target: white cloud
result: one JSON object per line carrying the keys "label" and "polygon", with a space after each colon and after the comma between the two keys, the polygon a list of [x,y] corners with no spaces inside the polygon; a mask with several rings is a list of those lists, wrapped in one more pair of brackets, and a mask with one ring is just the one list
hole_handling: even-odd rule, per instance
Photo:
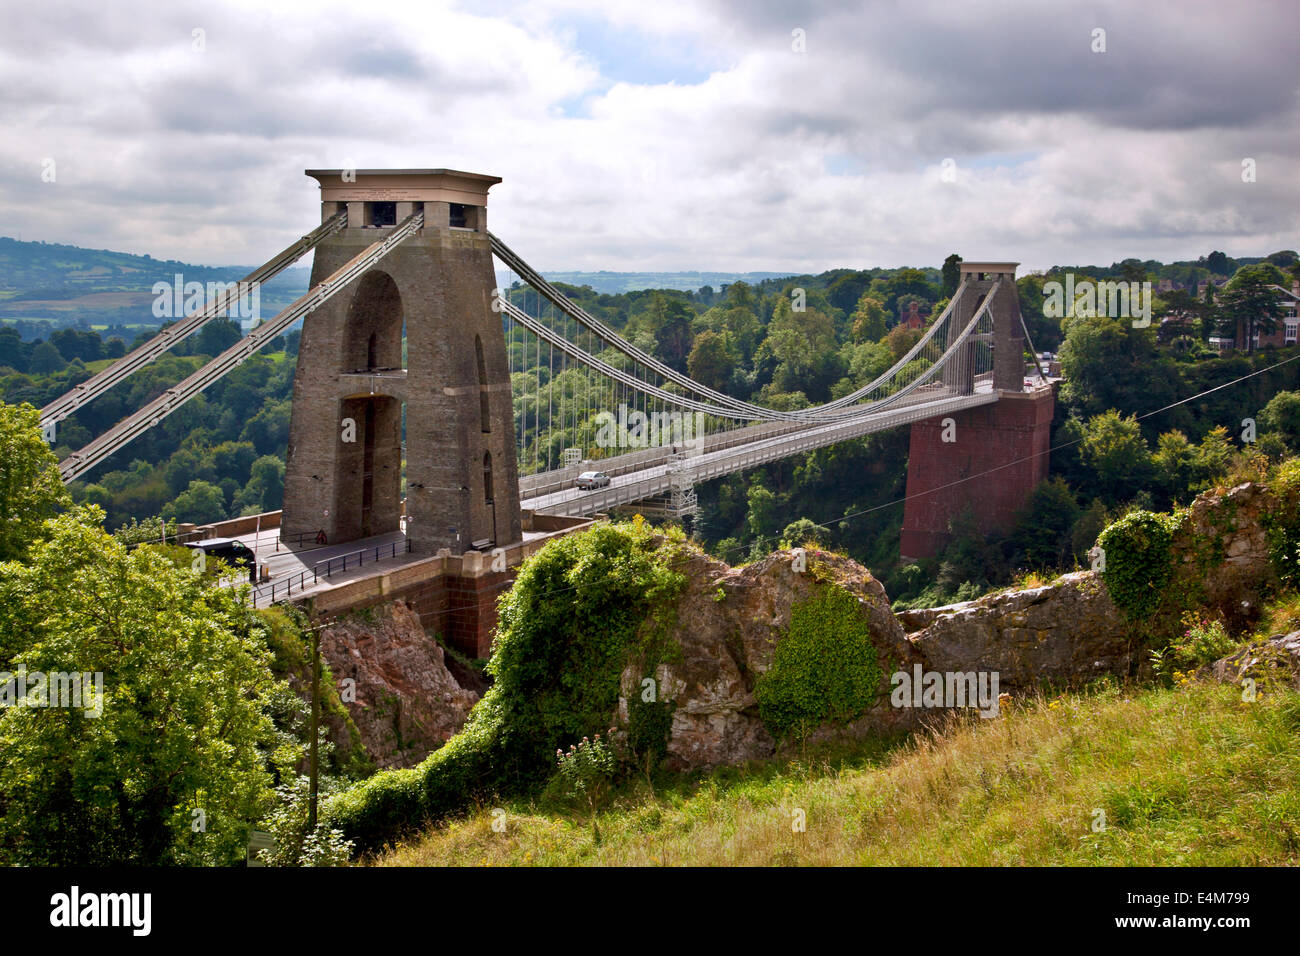
{"label": "white cloud", "polygon": [[[580,0],[476,4],[289,2],[271,11],[242,0],[215,5],[68,4],[0,11],[0,217],[11,234],[208,263],[255,263],[310,228],[318,209],[314,183],[301,170],[321,166],[450,166],[503,176],[491,199],[491,227],[540,268],[814,270],[832,267],[939,263],[946,254],[1019,259],[1028,268],[1139,257],[1180,258],[1219,248],[1238,256],[1297,246],[1293,214],[1300,190],[1291,173],[1300,141],[1292,51],[1296,14],[1277,5],[1098,5],[1088,8],[1012,3],[980,7],[979,15],[925,2],[845,10],[838,4],[671,3],[606,5]],[[624,44],[617,49],[578,49],[576,26],[604,22]],[[682,69],[680,82],[646,82],[647,62]],[[1094,55],[1087,46],[1092,25],[1108,28],[1108,53]],[[1257,183],[1240,183],[1240,160],[1249,155],[1260,164]],[[957,182],[941,182],[938,165],[948,156],[957,163]],[[57,183],[41,183],[41,161],[57,160]],[[807,53],[792,52],[790,30],[807,31]],[[206,51],[191,49],[194,27],[206,30]]]}

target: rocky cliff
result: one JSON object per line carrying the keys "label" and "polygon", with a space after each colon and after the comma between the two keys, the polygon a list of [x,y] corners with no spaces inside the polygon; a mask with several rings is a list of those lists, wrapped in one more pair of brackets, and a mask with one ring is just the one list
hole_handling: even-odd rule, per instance
{"label": "rocky cliff", "polygon": [[[682,649],[679,659],[659,664],[655,676],[659,690],[675,704],[667,749],[670,765],[685,767],[734,763],[773,754],[778,744],[761,715],[756,684],[771,667],[777,645],[791,633],[793,607],[810,599],[817,588],[836,587],[853,595],[883,678],[875,699],[854,720],[818,727],[807,739],[885,734],[913,728],[946,707],[902,706],[891,694],[894,674],[996,674],[999,693],[1012,695],[1042,686],[1080,685],[1099,677],[1147,677],[1150,673],[1147,651],[1132,624],[1113,603],[1099,574],[1089,571],[1067,574],[1044,586],[989,595],[970,602],[894,615],[883,587],[865,568],[842,556],[811,550],[804,553],[782,552],[739,570],[697,554],[688,567],[689,587],[679,603],[671,640]],[[1234,629],[1254,623],[1265,592],[1275,583],[1263,523],[1277,503],[1266,487],[1248,482],[1223,494],[1205,493],[1194,502],[1173,540],[1174,585],[1193,589],[1201,606],[1224,617]],[[644,676],[632,665],[624,672],[618,717],[626,726],[634,696],[643,692]],[[1279,641],[1291,657],[1296,642]]]}
{"label": "rocky cliff", "polygon": [[397,601],[345,617],[321,631],[321,651],[339,685],[340,694],[360,734],[365,751],[380,769],[413,766],[457,732],[480,693],[456,680],[442,647],[426,633],[415,613],[405,602]]}
{"label": "rocky cliff", "polygon": [[[1045,685],[1078,685],[1102,676],[1147,676],[1147,653],[1129,620],[1115,607],[1100,576],[1090,571],[1067,574],[1044,586],[990,595],[973,601],[893,615],[884,588],[867,570],[846,557],[812,549],[779,552],[744,568],[734,568],[688,548],[677,567],[688,579],[656,661],[631,660],[622,674],[615,723],[626,732],[641,701],[651,700],[671,706],[665,753],[671,767],[684,768],[736,763],[773,754],[779,746],[769,711],[764,719],[761,684],[772,669],[779,645],[806,624],[796,622],[797,610],[814,606],[820,595],[836,594],[839,618],[820,624],[867,644],[855,665],[875,683],[848,695],[851,717],[803,728],[802,740],[891,734],[911,729],[954,705],[952,697],[922,700],[921,690],[896,695],[894,675],[907,674],[908,682],[967,674],[994,677],[993,696],[1020,693]],[[373,620],[352,619],[325,630],[322,646],[337,678],[355,679],[357,701],[348,705],[368,751],[380,766],[410,766],[457,732],[481,690],[454,676],[440,646],[425,634],[412,610],[399,602],[373,610]],[[1262,519],[1277,504],[1265,487],[1247,483],[1224,494],[1198,497],[1174,536],[1175,586],[1195,585],[1198,600],[1236,624],[1251,623],[1273,578]],[[1291,634],[1276,647],[1278,660],[1298,660],[1300,643]],[[808,683],[804,697],[817,696],[818,662],[804,660]],[[1223,666],[1225,677],[1254,665],[1245,659]],[[820,646],[828,659],[838,655],[833,640]]]}

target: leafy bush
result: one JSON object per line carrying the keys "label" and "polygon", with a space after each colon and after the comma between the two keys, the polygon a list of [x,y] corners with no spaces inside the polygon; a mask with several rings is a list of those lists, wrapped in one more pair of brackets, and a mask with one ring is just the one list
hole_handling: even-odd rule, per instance
{"label": "leafy bush", "polygon": [[493,794],[516,793],[543,786],[552,772],[555,751],[567,742],[605,730],[616,707],[621,671],[630,659],[645,657],[666,631],[686,577],[668,567],[676,548],[643,523],[604,524],[551,542],[524,564],[512,589],[501,600],[497,638],[488,670],[495,682],[471,712],[463,731],[414,769],[381,773],[331,800],[328,817],[361,851],[376,848],[402,830],[453,813]]}
{"label": "leafy bush", "polygon": [[274,838],[273,848],[259,852],[260,860],[270,866],[336,866],[344,864],[350,858],[352,846],[339,831],[319,822],[313,830],[308,828],[309,779],[303,776],[277,788],[280,802],[262,824]]}
{"label": "leafy bush", "polygon": [[776,737],[804,736],[823,722],[848,722],[862,715],[878,695],[883,675],[867,621],[861,616],[857,598],[840,587],[820,582],[813,597],[792,606],[790,627],[776,646],[771,667],[758,680],[755,688],[761,718]]}
{"label": "leafy bush", "polygon": [[1137,620],[1147,618],[1160,606],[1174,567],[1172,547],[1173,536],[1181,521],[1181,516],[1161,515],[1146,511],[1134,511],[1107,527],[1097,541],[1104,552],[1105,565],[1102,576],[1111,597],[1118,608],[1131,618]]}
{"label": "leafy bush", "polygon": [[113,532],[114,537],[123,544],[131,546],[147,543],[160,543],[164,537],[174,540],[177,533],[177,524],[174,518],[165,523],[161,517],[155,516],[141,521],[131,518],[128,523]]}
{"label": "leafy bush", "polygon": [[1265,528],[1272,564],[1280,580],[1293,587],[1300,587],[1300,457],[1288,461],[1279,466],[1269,484],[1271,489],[1278,499],[1279,507],[1264,519]]}
{"label": "leafy bush", "polygon": [[635,695],[628,700],[628,723],[627,736],[628,760],[648,777],[667,755],[667,746],[671,731],[673,716],[676,706],[675,702],[659,700],[646,701]]}
{"label": "leafy bush", "polygon": [[42,535],[42,523],[72,503],[60,476],[57,457],[42,438],[39,412],[28,403],[15,406],[0,402],[0,560],[21,559],[35,540]]}
{"label": "leafy bush", "polygon": [[557,775],[567,795],[585,800],[589,811],[593,816],[608,791],[617,770],[617,759],[609,745],[597,734],[592,738],[585,737],[566,752],[561,749],[556,750]]}
{"label": "leafy bush", "polygon": [[1181,637],[1174,640],[1165,649],[1152,651],[1151,658],[1155,673],[1163,680],[1177,682],[1200,667],[1214,662],[1229,654],[1240,643],[1228,634],[1222,622],[1218,620],[1212,620],[1190,613],[1183,616],[1185,629]]}
{"label": "leafy bush", "polygon": [[92,505],[48,521],[25,561],[0,563],[0,669],[95,674],[96,693],[70,707],[0,707],[0,862],[24,865],[222,865],[243,859],[247,827],[274,803],[274,776],[291,776],[302,750],[275,729],[270,710],[285,686],[272,675],[262,619],[230,588],[215,588],[146,547],[130,550],[99,527],[103,513]]}

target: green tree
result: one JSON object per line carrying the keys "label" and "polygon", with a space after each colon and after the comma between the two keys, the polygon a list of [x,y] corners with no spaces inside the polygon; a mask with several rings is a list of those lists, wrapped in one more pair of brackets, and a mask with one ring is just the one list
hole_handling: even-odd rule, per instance
{"label": "green tree", "polygon": [[16,706],[0,710],[0,858],[5,865],[91,865],[230,864],[240,859],[248,829],[274,801],[272,766],[289,775],[301,752],[278,737],[269,714],[273,700],[290,692],[270,675],[270,658],[258,613],[244,606],[233,588],[214,588],[149,545],[130,551],[97,526],[103,514],[93,507],[52,518],[27,561],[0,563],[0,668],[13,671],[90,673],[82,699],[61,707]]}
{"label": "green tree", "polygon": [[1215,333],[1218,317],[1216,302],[1216,289],[1214,285],[1207,281],[1202,298],[1200,311],[1202,339],[1206,344]]}
{"label": "green tree", "polygon": [[872,281],[870,273],[862,271],[851,271],[838,276],[827,285],[826,294],[828,302],[843,314],[851,312]]}
{"label": "green tree", "polygon": [[180,521],[201,524],[223,520],[226,516],[226,507],[225,496],[221,488],[209,482],[197,479],[190,482],[186,490],[163,508],[163,518],[174,518]]}
{"label": "green tree", "polygon": [[919,330],[910,329],[903,325],[896,325],[885,338],[885,343],[889,349],[895,362],[902,359],[907,353],[919,340],[923,333]]}
{"label": "green tree", "polygon": [[1204,435],[1195,452],[1195,463],[1200,483],[1192,490],[1199,491],[1211,487],[1228,473],[1231,468],[1234,449],[1225,427],[1217,426]]}
{"label": "green tree", "polygon": [[833,318],[828,312],[809,305],[803,312],[794,312],[789,296],[781,296],[768,327],[768,336],[764,343],[777,363],[772,380],[778,390],[786,393],[801,391],[812,401],[825,401],[829,396],[830,386],[842,375]]}
{"label": "green tree", "polygon": [[240,340],[242,334],[239,324],[227,318],[217,318],[205,325],[193,338],[190,354],[197,354],[213,357],[223,352]]}
{"label": "green tree", "polygon": [[710,388],[723,391],[729,381],[737,363],[729,348],[726,337],[713,331],[704,331],[697,336],[687,361],[687,373],[694,380]]}
{"label": "green tree", "polygon": [[252,442],[232,442],[228,441],[220,444],[213,448],[211,454],[215,476],[217,480],[232,478],[242,482],[249,473],[250,467],[258,455]]}
{"label": "green tree", "polygon": [[1237,327],[1244,330],[1245,341],[1236,343],[1237,348],[1247,351],[1252,350],[1255,333],[1267,334],[1276,330],[1283,314],[1279,293],[1270,287],[1285,281],[1276,266],[1265,265],[1243,267],[1228,283],[1218,297],[1215,313],[1220,331],[1235,336]]}
{"label": "green tree", "polygon": [[835,384],[832,394],[832,398],[839,398],[858,388],[865,386],[889,369],[895,360],[888,346],[881,342],[866,342],[856,345],[848,342],[841,350],[841,360],[847,367],[847,375]]}
{"label": "green tree", "polygon": [[1260,429],[1277,434],[1292,451],[1300,451],[1300,391],[1282,391],[1273,396],[1258,415]]}
{"label": "green tree", "polygon": [[851,335],[854,343],[876,343],[886,334],[886,314],[883,303],[877,298],[865,292],[858,301],[855,309],[851,316]]}
{"label": "green tree", "polygon": [[67,363],[56,347],[48,342],[40,342],[33,347],[29,363],[29,369],[32,374],[38,375],[54,373],[63,370]]}
{"label": "green tree", "polygon": [[775,535],[777,528],[777,500],[773,492],[762,485],[760,478],[756,477],[751,483],[747,492],[747,527],[752,538],[767,538]]}
{"label": "green tree", "polygon": [[1156,451],[1152,457],[1156,480],[1168,501],[1184,498],[1194,485],[1197,466],[1195,450],[1182,431],[1175,429],[1159,435]]}
{"label": "green tree", "polygon": [[263,513],[280,508],[282,504],[285,467],[283,461],[274,456],[262,456],[253,463],[249,480],[239,495],[236,504],[240,510],[253,509],[252,513]]}
{"label": "green tree", "polygon": [[288,439],[291,410],[291,402],[281,401],[268,402],[251,418],[247,420],[239,436],[241,441],[251,441],[259,455],[265,455],[282,453]]}
{"label": "green tree", "polygon": [[1101,316],[1076,316],[1063,319],[1065,338],[1059,352],[1065,381],[1062,387],[1062,400],[1071,411],[1083,419],[1110,409],[1131,413],[1173,402],[1180,393],[1181,382],[1176,361],[1156,349],[1156,328],[1133,328],[1131,320]]}
{"label": "green tree", "polygon": [[11,405],[0,402],[0,560],[21,559],[41,533],[43,522],[72,503],[59,472],[57,458],[41,436],[39,412],[29,404]]}
{"label": "green tree", "polygon": [[1072,532],[1081,512],[1074,493],[1063,479],[1057,476],[1040,483],[1031,494],[1023,511],[1018,517],[1014,538],[1024,549],[1026,559],[1032,568],[1063,567],[1072,554]]}
{"label": "green tree", "polygon": [[1100,534],[1110,522],[1109,513],[1100,499],[1094,499],[1083,511],[1071,532],[1071,542],[1075,560],[1086,565],[1089,564],[1088,552],[1094,547]]}
{"label": "green tree", "polygon": [[1143,265],[1140,260],[1132,259],[1126,259],[1120,265],[1120,276],[1123,281],[1132,283],[1133,282],[1141,283],[1147,279],[1147,274]]}
{"label": "green tree", "polygon": [[941,297],[950,298],[955,292],[960,282],[960,264],[963,260],[958,254],[954,253],[945,258],[941,271]]}
{"label": "green tree", "polygon": [[1225,253],[1216,250],[1212,252],[1205,259],[1204,265],[1214,274],[1224,276],[1230,274],[1233,261],[1228,258]]}
{"label": "green tree", "polygon": [[655,292],[651,297],[647,321],[649,328],[655,336],[655,355],[678,372],[686,372],[686,364],[692,345],[692,320],[696,315],[684,301]]}
{"label": "green tree", "polygon": [[806,543],[815,543],[819,544],[827,537],[827,532],[824,527],[807,518],[801,518],[785,526],[780,535],[780,541],[783,548],[799,547]]}
{"label": "green tree", "polygon": [[[928,303],[934,302],[937,297],[935,288],[925,278],[925,274],[922,270],[913,268],[901,268],[884,281],[878,280],[879,284],[873,282],[872,290],[877,290],[884,303],[898,303],[901,296],[912,294]],[[897,317],[901,320],[902,314],[898,312]]]}
{"label": "green tree", "polygon": [[1124,417],[1114,410],[1110,410],[1089,420],[1085,430],[1081,451],[1083,461],[1093,472],[1101,497],[1111,505],[1132,496],[1149,482],[1152,474],[1150,452],[1135,417]]}

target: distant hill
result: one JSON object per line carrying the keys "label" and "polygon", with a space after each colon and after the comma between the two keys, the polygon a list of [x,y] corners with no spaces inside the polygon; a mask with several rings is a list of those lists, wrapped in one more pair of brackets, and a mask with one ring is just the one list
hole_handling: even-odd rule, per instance
{"label": "distant hill", "polygon": [[738,273],[716,272],[575,272],[549,271],[544,273],[546,280],[553,282],[560,282],[579,287],[588,286],[598,293],[613,294],[649,289],[672,289],[682,291],[696,291],[706,285],[717,291],[723,285],[741,281],[751,284],[756,284],[766,279],[782,278],[795,274],[790,272],[758,272]]}
{"label": "distant hill", "polygon": [[[45,242],[26,242],[0,236],[0,324],[16,324],[27,339],[66,326],[148,328],[161,324],[152,314],[153,286],[157,281],[172,283],[178,273],[185,281],[234,282],[248,274],[255,266],[213,267],[120,252]],[[579,286],[589,286],[598,293],[611,294],[654,288],[690,291],[742,281],[753,284],[791,274],[778,272],[569,272],[546,272],[548,280]],[[273,314],[308,289],[310,259],[264,284],[261,293],[262,315]]]}
{"label": "distant hill", "polygon": [[[35,327],[48,329],[69,326],[96,326],[157,327],[161,321],[152,314],[154,283],[161,281],[171,284],[179,273],[185,282],[234,282],[246,276],[254,266],[210,267],[125,253],[40,242],[24,242],[0,236],[0,323],[19,325],[20,331]],[[277,311],[307,290],[309,271],[306,265],[290,268],[262,287],[260,294],[262,315]]]}

